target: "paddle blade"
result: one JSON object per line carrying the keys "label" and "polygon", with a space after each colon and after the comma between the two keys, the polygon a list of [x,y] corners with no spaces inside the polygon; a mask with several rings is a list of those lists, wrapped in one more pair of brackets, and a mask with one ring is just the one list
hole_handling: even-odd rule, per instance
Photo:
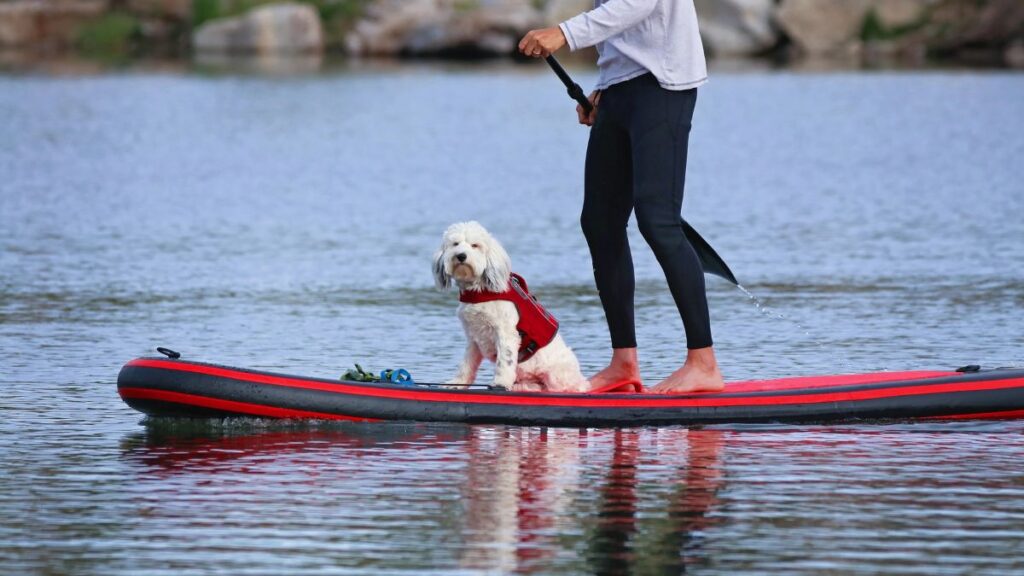
{"label": "paddle blade", "polygon": [[686,221],[681,219],[681,221],[685,235],[697,253],[703,269],[705,273],[712,274],[721,277],[734,284],[739,284],[736,278],[728,266],[725,262],[702,236],[691,226]]}

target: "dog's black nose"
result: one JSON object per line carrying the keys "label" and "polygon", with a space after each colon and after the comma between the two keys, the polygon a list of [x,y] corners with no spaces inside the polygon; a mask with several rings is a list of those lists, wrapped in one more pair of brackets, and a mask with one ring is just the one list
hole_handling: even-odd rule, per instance
{"label": "dog's black nose", "polygon": [[460,262],[465,262],[467,258],[467,256],[465,253],[461,253],[456,255],[456,259]]}

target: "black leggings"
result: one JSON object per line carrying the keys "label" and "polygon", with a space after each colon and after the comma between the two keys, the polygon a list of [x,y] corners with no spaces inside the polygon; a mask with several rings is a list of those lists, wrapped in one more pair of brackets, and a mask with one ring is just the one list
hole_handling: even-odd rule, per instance
{"label": "black leggings", "polygon": [[626,229],[631,211],[635,211],[639,230],[652,249],[665,274],[684,326],[688,349],[711,347],[712,341],[703,272],[698,256],[684,235],[680,217],[684,188],[689,133],[696,100],[696,89],[673,91],[662,88],[650,73],[610,87],[602,92],[595,123],[591,129],[586,159],[584,202],[580,222],[591,252],[596,283],[609,327],[613,349],[636,347],[634,312],[634,270]]}

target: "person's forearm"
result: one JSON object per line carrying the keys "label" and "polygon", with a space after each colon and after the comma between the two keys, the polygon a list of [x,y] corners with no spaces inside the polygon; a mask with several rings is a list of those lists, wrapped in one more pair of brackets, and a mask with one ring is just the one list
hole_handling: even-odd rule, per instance
{"label": "person's forearm", "polygon": [[651,14],[659,0],[609,0],[596,8],[569,19],[559,25],[567,40],[569,46],[572,51],[595,45],[634,26]]}

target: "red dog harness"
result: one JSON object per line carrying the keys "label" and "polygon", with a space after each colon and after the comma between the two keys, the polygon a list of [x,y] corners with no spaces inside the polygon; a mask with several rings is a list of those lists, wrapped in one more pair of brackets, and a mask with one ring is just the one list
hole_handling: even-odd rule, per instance
{"label": "red dog harness", "polygon": [[518,361],[524,362],[553,340],[558,330],[558,321],[540,305],[536,298],[529,293],[525,280],[520,276],[513,273],[510,278],[509,289],[503,292],[479,291],[460,291],[460,303],[480,303],[501,300],[509,301],[515,304],[519,314],[517,329],[521,337]]}

